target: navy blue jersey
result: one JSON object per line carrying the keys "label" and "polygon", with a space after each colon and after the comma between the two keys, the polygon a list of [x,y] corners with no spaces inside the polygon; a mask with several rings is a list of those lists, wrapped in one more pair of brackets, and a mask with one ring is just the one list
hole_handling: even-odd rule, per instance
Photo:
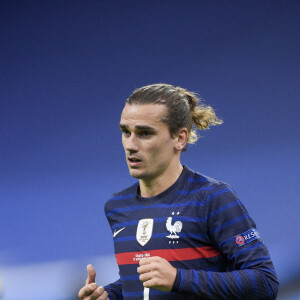
{"label": "navy blue jersey", "polygon": [[[176,182],[169,188],[155,197],[145,198],[139,196],[139,187],[138,183],[114,195],[105,205],[105,212],[113,234],[115,254],[119,268],[120,280],[105,287],[110,299],[126,299],[130,300],[145,299],[155,300],[182,299],[276,299],[278,283],[275,271],[267,249],[247,211],[236,195],[228,185],[197,173],[184,166],[182,173]],[[144,289],[137,270],[139,262],[143,257],[159,256],[168,260],[178,271],[172,291],[168,293],[153,289]]]}

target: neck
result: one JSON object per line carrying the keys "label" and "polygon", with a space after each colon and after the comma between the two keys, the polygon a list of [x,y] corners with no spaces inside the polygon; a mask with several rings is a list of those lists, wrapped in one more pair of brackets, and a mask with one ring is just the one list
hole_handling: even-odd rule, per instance
{"label": "neck", "polygon": [[140,188],[140,192],[142,197],[153,197],[161,193],[167,189],[175,183],[181,174],[183,168],[180,162],[177,165],[165,172],[161,174],[153,179],[149,180],[145,180],[141,179],[139,181]]}

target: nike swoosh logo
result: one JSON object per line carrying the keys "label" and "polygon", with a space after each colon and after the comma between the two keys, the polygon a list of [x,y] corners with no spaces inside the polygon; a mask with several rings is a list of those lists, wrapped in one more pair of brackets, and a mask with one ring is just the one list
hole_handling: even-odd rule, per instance
{"label": "nike swoosh logo", "polygon": [[127,227],[124,227],[120,229],[116,231],[117,230],[114,231],[113,236],[114,237],[119,233]]}

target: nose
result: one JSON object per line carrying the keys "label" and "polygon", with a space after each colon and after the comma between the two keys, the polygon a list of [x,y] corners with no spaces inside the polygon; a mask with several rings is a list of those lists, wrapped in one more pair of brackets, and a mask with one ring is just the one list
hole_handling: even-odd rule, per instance
{"label": "nose", "polygon": [[138,144],[136,135],[133,132],[131,135],[123,140],[123,145],[125,150],[132,153],[133,152],[137,152],[138,150]]}

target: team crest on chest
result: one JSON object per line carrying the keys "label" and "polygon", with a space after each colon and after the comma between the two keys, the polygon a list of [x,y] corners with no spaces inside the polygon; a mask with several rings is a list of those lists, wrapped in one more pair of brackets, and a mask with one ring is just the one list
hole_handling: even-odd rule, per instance
{"label": "team crest on chest", "polygon": [[[173,240],[173,244],[174,244],[176,240],[176,243],[178,243],[178,239],[181,237],[177,234],[181,232],[183,225],[181,221],[173,221],[173,217],[168,217],[166,223],[166,227],[169,232],[170,232],[170,235],[166,236],[169,239]],[[172,212],[172,216],[176,215],[175,214],[175,212]],[[179,212],[177,212],[177,217],[179,214]],[[172,241],[168,242],[171,243],[171,242]]]}
{"label": "team crest on chest", "polygon": [[153,229],[154,220],[152,219],[141,219],[139,222],[137,227],[136,238],[139,244],[143,246],[150,240],[152,235]]}

